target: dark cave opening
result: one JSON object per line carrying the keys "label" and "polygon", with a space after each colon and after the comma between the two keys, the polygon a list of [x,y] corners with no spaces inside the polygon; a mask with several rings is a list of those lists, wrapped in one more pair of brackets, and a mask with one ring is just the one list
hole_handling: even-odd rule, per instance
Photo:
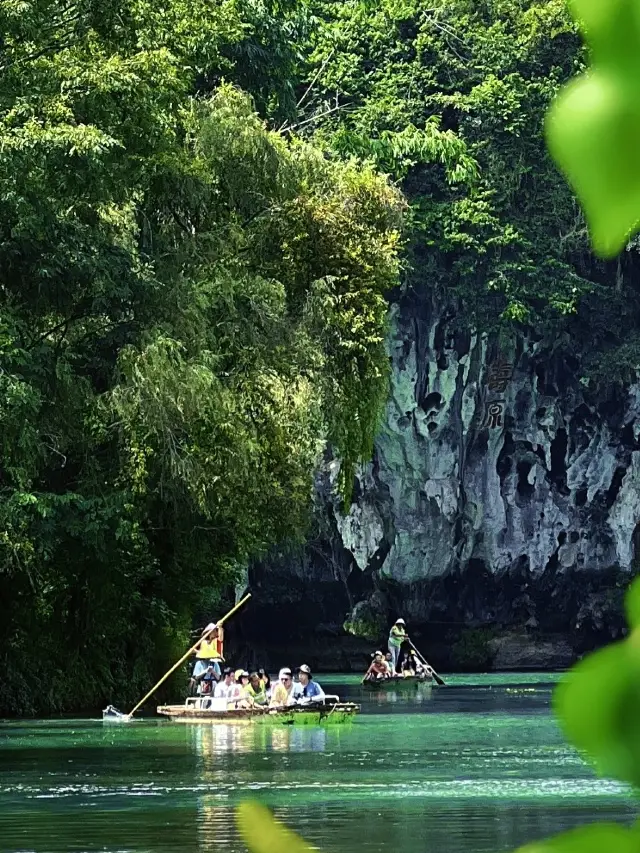
{"label": "dark cave opening", "polygon": [[517,463],[517,473],[518,477],[517,488],[517,493],[521,498],[528,499],[533,496],[535,490],[533,485],[529,482],[528,478],[532,468],[532,463],[526,460],[522,460]]}
{"label": "dark cave opening", "polygon": [[511,432],[507,431],[505,434],[503,446],[498,456],[496,463],[496,471],[501,481],[504,481],[507,476],[511,473],[513,462],[513,455],[515,451],[515,445]]}
{"label": "dark cave opening", "polygon": [[437,411],[441,408],[443,401],[441,394],[437,392],[428,393],[420,405],[424,412],[428,412],[433,410]]}
{"label": "dark cave opening", "polygon": [[558,489],[568,493],[566,482],[566,460],[568,444],[568,438],[566,429],[560,428],[557,432],[551,444],[550,452],[551,458],[551,463],[550,478],[552,482]]}
{"label": "dark cave opening", "polygon": [[609,487],[605,495],[605,502],[608,509],[612,507],[616,500],[621,488],[626,472],[626,468],[618,466],[616,469]]}

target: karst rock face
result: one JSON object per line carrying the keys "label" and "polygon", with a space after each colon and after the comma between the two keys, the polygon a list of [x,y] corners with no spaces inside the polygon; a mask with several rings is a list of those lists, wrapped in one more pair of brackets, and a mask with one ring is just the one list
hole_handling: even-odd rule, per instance
{"label": "karst rock face", "polygon": [[[640,386],[594,393],[582,380],[581,361],[567,341],[514,334],[508,341],[459,329],[431,294],[413,294],[392,307],[392,330],[388,345],[392,371],[390,397],[371,463],[359,471],[352,505],[346,514],[332,491],[338,462],[329,462],[319,477],[318,490],[325,517],[320,532],[304,551],[285,554],[251,570],[251,579],[293,632],[326,628],[339,635],[344,620],[353,632],[381,641],[392,618],[401,613],[432,645],[439,640],[458,647],[461,665],[465,665],[464,631],[481,629],[485,664],[519,659],[512,647],[523,647],[527,665],[536,666],[536,642],[544,646],[539,665],[564,665],[573,654],[619,635],[623,628],[620,601],[640,550]],[[556,654],[549,650],[549,636],[557,637]]]}

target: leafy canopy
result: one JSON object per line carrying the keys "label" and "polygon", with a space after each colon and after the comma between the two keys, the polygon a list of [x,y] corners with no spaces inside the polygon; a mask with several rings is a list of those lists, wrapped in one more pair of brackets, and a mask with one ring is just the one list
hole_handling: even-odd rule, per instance
{"label": "leafy canopy", "polygon": [[563,0],[498,0],[490,3],[473,0],[439,0],[428,7],[417,0],[369,2],[314,0],[313,8],[320,22],[313,36],[312,61],[319,77],[303,106],[305,117],[340,153],[366,157],[401,183],[411,203],[411,248],[408,287],[433,289],[468,323],[483,330],[566,315],[576,311],[580,298],[599,285],[608,271],[594,265],[585,226],[570,189],[561,180],[544,146],[544,113],[563,83],[584,66],[583,51]]}
{"label": "leafy canopy", "polygon": [[[4,40],[0,71],[0,567],[0,708],[11,711],[95,705],[107,697],[132,701],[183,644],[195,609],[206,615],[242,565],[276,542],[303,535],[315,467],[328,440],[342,456],[345,491],[355,462],[369,452],[388,378],[384,348],[387,290],[397,285],[402,202],[397,192],[371,168],[335,159],[311,144],[269,130],[254,108],[278,122],[291,113],[299,40],[307,25],[307,10],[297,3],[175,0],[160,5],[131,0],[108,4],[35,0],[4,3],[0,11]],[[36,685],[29,673],[32,637],[46,636],[49,662]]]}

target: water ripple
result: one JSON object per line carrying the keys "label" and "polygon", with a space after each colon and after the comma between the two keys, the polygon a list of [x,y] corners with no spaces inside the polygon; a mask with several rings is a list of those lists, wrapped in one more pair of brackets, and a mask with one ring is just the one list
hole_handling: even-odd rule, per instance
{"label": "water ripple", "polygon": [[549,679],[539,687],[533,677],[474,677],[472,689],[465,689],[462,675],[451,680],[451,688],[419,697],[363,697],[355,679],[345,687],[364,705],[362,716],[346,728],[183,726],[151,722],[107,728],[94,721],[68,720],[0,723],[0,853],[210,853],[247,853],[234,824],[233,807],[239,800],[252,796],[268,804],[278,815],[325,853],[424,853],[427,845],[441,853],[499,853],[594,818],[631,821],[636,813],[627,788],[613,781],[597,779],[575,751],[566,745],[549,712]]}

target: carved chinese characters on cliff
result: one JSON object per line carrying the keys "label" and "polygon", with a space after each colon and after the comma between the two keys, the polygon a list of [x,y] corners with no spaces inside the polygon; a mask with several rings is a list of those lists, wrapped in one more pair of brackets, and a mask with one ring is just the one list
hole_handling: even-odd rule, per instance
{"label": "carved chinese characters on cliff", "polygon": [[490,366],[487,387],[489,391],[494,392],[504,393],[511,378],[513,370],[513,365],[499,359]]}
{"label": "carved chinese characters on cliff", "polygon": [[484,424],[485,428],[494,429],[503,427],[504,403],[502,400],[501,401],[488,403],[486,419]]}
{"label": "carved chinese characters on cliff", "polygon": [[503,395],[512,376],[514,365],[502,359],[498,359],[489,366],[489,372],[486,387],[488,393],[487,398],[485,419],[483,426],[489,429],[500,429],[504,426],[505,402]]}

